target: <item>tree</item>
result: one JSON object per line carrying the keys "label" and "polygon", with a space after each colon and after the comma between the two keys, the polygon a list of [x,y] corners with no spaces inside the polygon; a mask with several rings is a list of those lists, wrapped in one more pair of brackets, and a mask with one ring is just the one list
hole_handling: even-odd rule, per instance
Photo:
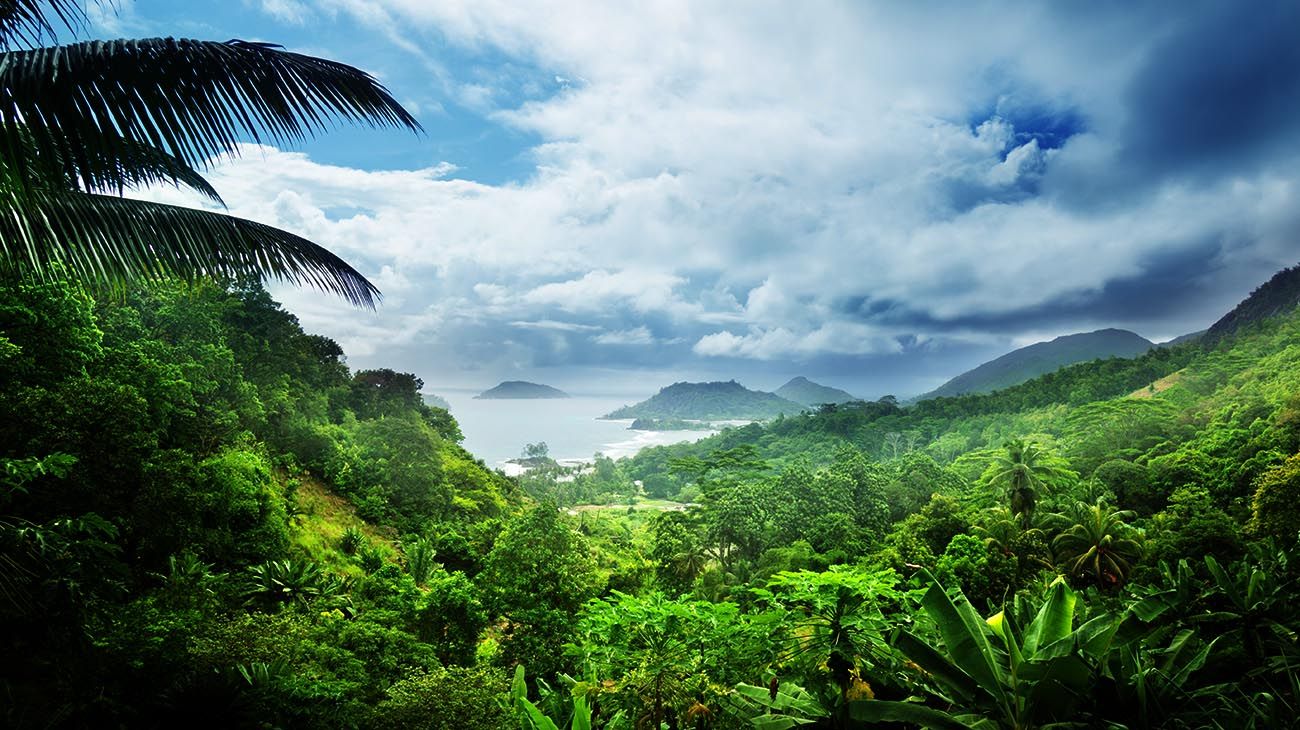
{"label": "tree", "polygon": [[1077,476],[1066,468],[1064,461],[1037,444],[1019,438],[1004,443],[1004,453],[995,456],[982,478],[985,483],[1002,488],[1005,492],[1013,514],[1019,516],[1024,527],[1029,527],[1041,493]]}
{"label": "tree", "polygon": [[1253,535],[1274,537],[1288,544],[1295,540],[1300,529],[1300,453],[1288,459],[1284,464],[1264,472],[1255,482],[1255,491],[1252,503],[1252,514],[1248,529]]}
{"label": "tree", "polygon": [[45,279],[64,267],[86,281],[117,288],[129,281],[174,275],[189,279],[208,276],[233,279],[270,277],[313,285],[360,305],[373,306],[378,290],[346,262],[306,239],[269,226],[213,212],[123,198],[126,189],[160,183],[188,187],[220,204],[220,197],[199,172],[214,159],[237,156],[243,139],[293,144],[341,122],[421,129],[415,119],[370,75],[346,64],[284,51],[272,44],[236,40],[217,42],[167,38],[82,42],[48,48],[39,44],[56,36],[56,24],[76,33],[86,20],[83,8],[74,0],[13,0],[0,4],[0,90],[0,270]]}
{"label": "tree", "polygon": [[562,668],[562,646],[569,639],[580,607],[595,594],[596,579],[586,543],[582,536],[563,519],[553,504],[544,503],[509,522],[488,555],[486,568],[479,578],[491,614],[503,618],[505,630],[501,640],[503,658],[509,663],[522,663],[540,676],[550,676]]}
{"label": "tree", "polygon": [[1052,546],[1060,565],[1064,565],[1066,572],[1076,579],[1093,581],[1100,588],[1115,588],[1126,582],[1135,563],[1143,556],[1144,550],[1140,534],[1124,522],[1136,516],[1133,512],[1117,510],[1102,502],[1091,505],[1077,504],[1070,515],[1054,515],[1057,520],[1069,526],[1054,538]]}

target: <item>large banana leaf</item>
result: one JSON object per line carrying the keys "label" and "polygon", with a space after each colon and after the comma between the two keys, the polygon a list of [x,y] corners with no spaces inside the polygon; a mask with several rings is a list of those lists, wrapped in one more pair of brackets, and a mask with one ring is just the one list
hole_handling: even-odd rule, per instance
{"label": "large banana leaf", "polygon": [[964,669],[991,697],[1000,698],[1003,691],[1003,684],[997,664],[995,651],[988,639],[986,624],[964,597],[960,604],[955,604],[938,582],[934,580],[920,602],[927,614],[936,624],[952,662]]}
{"label": "large banana leaf", "polygon": [[1077,598],[1075,594],[1065,583],[1064,578],[1058,577],[1052,584],[1047,598],[1025,632],[1023,644],[1023,653],[1030,658],[1040,650],[1070,635]]}
{"label": "large banana leaf", "polygon": [[852,718],[859,721],[873,723],[907,723],[921,727],[937,730],[970,730],[975,727],[945,712],[912,702],[872,700],[863,700],[849,704],[849,713]]}
{"label": "large banana leaf", "polygon": [[162,276],[199,277],[236,277],[253,272],[334,292],[357,305],[374,306],[379,291],[343,260],[310,241],[272,227],[222,214],[124,198],[75,192],[35,191],[25,194],[0,189],[0,269],[43,277],[61,266],[88,280],[118,285],[136,279]]}

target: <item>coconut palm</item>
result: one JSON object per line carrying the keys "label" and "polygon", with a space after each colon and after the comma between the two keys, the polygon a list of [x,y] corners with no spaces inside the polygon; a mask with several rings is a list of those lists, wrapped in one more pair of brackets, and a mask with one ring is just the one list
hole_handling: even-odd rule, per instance
{"label": "coconut palm", "polygon": [[378,290],[342,259],[306,239],[272,227],[215,212],[122,198],[124,190],[159,183],[188,187],[218,203],[221,199],[199,172],[216,160],[237,156],[241,140],[282,145],[304,140],[342,122],[420,129],[417,123],[372,76],[348,65],[285,51],[274,45],[236,40],[220,42],[165,38],[85,42],[43,47],[64,26],[75,35],[85,24],[84,10],[76,0],[0,0],[0,251],[0,273],[44,277],[65,269],[94,284],[118,287],[129,281],[163,276],[277,279],[312,285],[361,305],[373,306]]}
{"label": "coconut palm", "polygon": [[995,455],[981,478],[985,483],[1003,489],[1007,496],[1011,512],[1019,517],[1023,528],[1028,529],[1032,523],[1033,515],[1040,495],[1052,487],[1077,476],[1065,467],[1065,461],[1036,443],[1018,439],[1005,442],[1002,453]]}
{"label": "coconut palm", "polygon": [[1078,502],[1070,515],[1053,515],[1054,520],[1068,526],[1054,538],[1052,545],[1058,565],[1075,578],[1093,580],[1099,588],[1115,588],[1126,582],[1134,564],[1143,557],[1144,550],[1140,532],[1126,523],[1136,515],[1133,511],[1117,510],[1102,500],[1090,505]]}

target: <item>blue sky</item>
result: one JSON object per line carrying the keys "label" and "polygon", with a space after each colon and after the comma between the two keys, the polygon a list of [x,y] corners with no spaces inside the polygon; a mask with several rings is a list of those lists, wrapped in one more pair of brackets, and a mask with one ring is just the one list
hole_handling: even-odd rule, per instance
{"label": "blue sky", "polygon": [[[1115,325],[1158,340],[1205,327],[1276,270],[1300,260],[1300,46],[1291,38],[1300,16],[1295,3],[1135,3],[873,3],[661,2],[606,4],[481,0],[233,0],[226,3],[126,0],[95,22],[97,35],[262,39],[372,71],[423,121],[426,135],[347,128],[290,151],[249,145],[239,159],[214,161],[211,177],[233,212],[309,236],[353,262],[386,292],[380,312],[362,312],[311,291],[273,289],[307,327],[340,340],[355,367],[389,366],[418,373],[434,389],[486,386],[505,378],[535,379],[573,390],[647,394],[674,379],[733,378],[768,389],[799,373],[868,396],[914,394],[1014,347],[1064,334]],[[176,191],[158,190],[151,197],[199,205]]]}

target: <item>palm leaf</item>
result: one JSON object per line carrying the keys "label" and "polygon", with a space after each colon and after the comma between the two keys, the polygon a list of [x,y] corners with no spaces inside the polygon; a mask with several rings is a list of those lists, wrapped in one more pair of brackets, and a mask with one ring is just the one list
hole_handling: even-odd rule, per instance
{"label": "palm leaf", "polygon": [[92,192],[109,192],[121,194],[127,189],[159,184],[190,187],[214,202],[225,206],[219,194],[202,175],[177,157],[147,144],[118,136],[107,144],[91,148],[78,148],[74,157],[62,156],[63,150],[54,149],[54,158],[38,150],[27,125],[11,126],[0,126],[0,133],[5,139],[0,146],[7,149],[26,147],[26,166],[20,170],[3,169],[3,177],[8,187],[25,190],[44,188],[74,188]]}
{"label": "palm leaf", "polygon": [[47,13],[52,13],[58,20],[58,24],[74,31],[85,21],[85,12],[77,0],[0,0],[0,47],[10,48],[16,40],[25,45],[38,45],[46,39],[55,38],[58,29],[47,17]]}
{"label": "palm leaf", "polygon": [[[76,160],[77,169],[92,168],[91,160],[119,160],[128,157],[123,140],[161,150],[193,168],[203,168],[215,156],[236,154],[239,141],[269,141],[280,146],[303,140],[345,122],[421,130],[419,125],[371,75],[346,64],[280,50],[278,46],[234,40],[226,42],[159,38],[136,40],[94,41],[0,54],[0,124],[27,127],[37,153],[49,159]],[[32,150],[10,138],[0,153],[0,161],[12,169],[29,169]]]}
{"label": "palm leaf", "polygon": [[117,285],[139,278],[177,276],[188,279],[205,276],[236,279],[252,272],[337,294],[354,304],[373,307],[380,292],[342,259],[310,241],[269,226],[218,213],[111,196],[65,191],[35,191],[25,194],[0,189],[0,268],[44,278],[63,266],[83,279]]}

